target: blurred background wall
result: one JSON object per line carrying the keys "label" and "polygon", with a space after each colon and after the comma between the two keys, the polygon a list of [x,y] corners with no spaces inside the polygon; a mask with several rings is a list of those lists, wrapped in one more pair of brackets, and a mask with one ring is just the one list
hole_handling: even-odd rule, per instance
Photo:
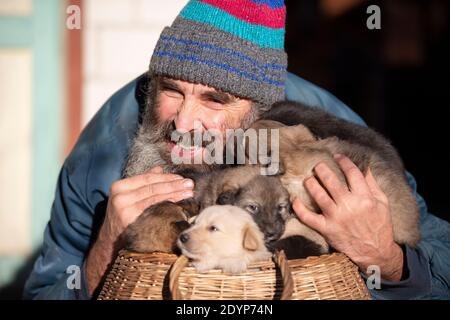
{"label": "blurred background wall", "polygon": [[63,3],[57,0],[0,0],[0,167],[0,286],[8,284],[16,275],[17,271],[40,245],[44,228],[48,218],[58,172],[62,160],[64,105],[64,85],[63,62],[64,53],[63,38],[64,28]]}
{"label": "blurred background wall", "polygon": [[[0,182],[0,275],[0,298],[20,298],[22,286],[41,245],[44,228],[49,219],[58,172],[62,163],[75,142],[81,130],[95,113],[112,94],[134,78],[146,71],[156,42],[163,27],[170,24],[187,1],[181,0],[0,0]],[[68,30],[66,22],[73,12],[65,12],[73,4],[81,9],[81,29]]]}
{"label": "blurred background wall", "polygon": [[[0,0],[0,190],[0,298],[20,298],[22,286],[41,245],[43,231],[48,220],[59,168],[85,125],[106,100],[121,87],[146,70],[155,44],[163,27],[170,24],[187,0]],[[450,180],[449,171],[445,166],[450,160],[446,147],[447,127],[446,111],[449,99],[449,2],[445,0],[394,0],[376,1],[354,0],[286,0],[288,11],[286,46],[289,56],[289,70],[329,90],[363,117],[369,125],[386,135],[400,151],[408,169],[418,180],[419,191],[426,199],[431,212],[450,221],[445,182]],[[372,3],[381,7],[381,30],[370,30],[366,28],[367,8]],[[72,4],[81,9],[81,29],[68,30],[66,20],[73,12],[65,12]]]}

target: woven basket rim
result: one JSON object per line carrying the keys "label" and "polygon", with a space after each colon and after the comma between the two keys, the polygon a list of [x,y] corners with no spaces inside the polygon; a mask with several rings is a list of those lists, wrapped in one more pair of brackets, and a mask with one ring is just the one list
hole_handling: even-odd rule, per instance
{"label": "woven basket rim", "polygon": [[157,252],[153,253],[140,253],[120,250],[113,268],[109,274],[98,299],[170,299],[170,291],[174,299],[174,290],[179,292],[178,296],[184,299],[220,299],[224,298],[233,300],[250,299],[279,299],[284,291],[292,293],[292,299],[370,299],[369,293],[355,265],[344,253],[332,253],[300,259],[285,260],[285,270],[289,270],[293,290],[282,290],[286,287],[277,280],[289,284],[282,277],[275,276],[280,270],[276,259],[258,262],[250,264],[247,271],[238,275],[227,274],[218,268],[201,274],[192,266],[183,265],[178,271],[178,286],[170,285],[171,271],[178,259],[186,257],[173,254]]}
{"label": "woven basket rim", "polygon": [[[337,263],[344,261],[351,261],[346,254],[338,252],[332,252],[334,253],[329,253],[318,256],[311,256],[301,259],[288,259],[289,265],[298,268],[307,268],[311,266],[316,266],[322,263],[326,264]],[[180,257],[175,254],[159,252],[147,253],[142,253],[125,250],[121,250],[117,256],[123,259],[129,259],[145,263],[146,262],[151,262],[160,261],[161,263],[172,264]],[[249,271],[242,273],[243,274],[252,273],[251,269],[256,269],[274,266],[274,262],[270,259],[256,262],[251,262],[248,266]],[[219,269],[213,269],[204,274],[221,272],[223,271]],[[190,263],[184,268],[187,270],[196,270]]]}

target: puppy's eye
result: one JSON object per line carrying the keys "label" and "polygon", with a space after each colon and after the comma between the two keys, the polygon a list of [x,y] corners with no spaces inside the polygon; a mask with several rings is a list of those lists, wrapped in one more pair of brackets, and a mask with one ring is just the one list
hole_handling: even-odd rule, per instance
{"label": "puppy's eye", "polygon": [[287,204],[280,204],[278,207],[278,211],[280,212],[286,210],[288,206]]}
{"label": "puppy's eye", "polygon": [[214,232],[218,231],[219,229],[215,226],[214,225],[209,227],[209,231]]}
{"label": "puppy's eye", "polygon": [[254,204],[250,204],[246,206],[246,210],[253,214],[254,214],[258,213],[259,209],[260,208],[256,205]]}

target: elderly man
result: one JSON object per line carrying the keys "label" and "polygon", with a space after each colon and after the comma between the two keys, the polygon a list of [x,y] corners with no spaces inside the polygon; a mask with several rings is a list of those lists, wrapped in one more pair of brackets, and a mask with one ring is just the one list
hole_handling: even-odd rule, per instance
{"label": "elderly man", "polygon": [[[169,155],[174,152],[183,158],[192,158],[196,151],[174,144],[168,138],[174,130],[189,132],[247,127],[275,102],[288,98],[324,108],[338,116],[360,124],[364,124],[353,112],[329,94],[309,83],[287,72],[287,58],[284,48],[284,30],[286,10],[282,0],[190,0],[172,25],[163,30],[152,57],[148,73],[120,90],[102,108],[83,132],[76,146],[64,164],[59,177],[51,218],[45,233],[44,246],[25,287],[25,297],[40,299],[86,299],[94,296],[120,245],[120,235],[147,207],[165,200],[178,201],[192,196],[193,181],[176,174],[177,168]],[[346,158],[338,158],[338,162],[354,187],[350,191],[337,183],[326,166],[320,164],[315,168],[318,177],[331,192],[343,195],[329,206],[330,214],[318,216],[308,210],[296,199],[294,209],[304,223],[319,231],[336,249],[345,253],[366,273],[368,265],[378,265],[381,272],[381,289],[370,291],[375,298],[449,298],[449,271],[445,261],[450,261],[449,225],[428,213],[424,201],[417,195],[421,211],[422,241],[418,248],[401,247],[393,241],[389,207],[385,197],[370,176],[366,177]],[[306,187],[319,203],[328,195],[316,179],[306,181]],[[81,288],[67,286],[68,266],[80,266]],[[197,170],[208,170],[207,165],[196,166]],[[411,186],[415,187],[414,180],[410,177]]]}

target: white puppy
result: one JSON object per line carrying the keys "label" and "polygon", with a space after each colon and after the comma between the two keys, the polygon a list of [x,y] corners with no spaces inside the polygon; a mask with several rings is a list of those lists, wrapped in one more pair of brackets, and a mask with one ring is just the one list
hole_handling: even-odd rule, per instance
{"label": "white puppy", "polygon": [[236,274],[246,271],[249,263],[254,261],[270,259],[271,254],[264,245],[264,236],[249,213],[238,207],[228,205],[220,206],[210,206],[203,210],[196,218],[193,225],[179,236],[177,243],[183,254],[192,260],[192,263],[199,272],[205,272],[211,269],[217,268],[222,270],[227,273]]}

